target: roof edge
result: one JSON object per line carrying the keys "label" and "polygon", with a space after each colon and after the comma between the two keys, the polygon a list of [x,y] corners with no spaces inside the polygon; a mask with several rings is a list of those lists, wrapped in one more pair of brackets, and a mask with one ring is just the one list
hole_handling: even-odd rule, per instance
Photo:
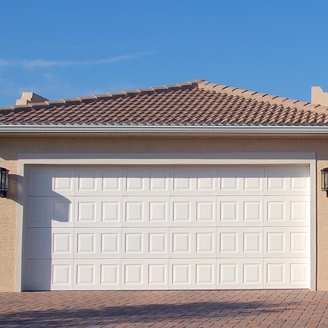
{"label": "roof edge", "polygon": [[306,135],[328,135],[328,126],[162,126],[156,125],[148,126],[126,125],[37,125],[33,126],[23,125],[2,125],[0,128],[0,135],[17,135],[36,134],[40,135],[51,134],[59,136],[63,134],[67,135],[82,134],[88,135],[91,134],[101,134],[105,135],[118,134],[125,135],[132,134],[157,136],[155,135],[179,135],[183,136],[194,135],[211,135],[215,136],[222,135]]}
{"label": "roof edge", "polygon": [[304,102],[294,99],[261,93],[244,89],[229,87],[229,86],[212,83],[201,79],[198,83],[198,87],[202,90],[207,91],[211,91],[219,93],[225,93],[229,95],[238,96],[249,98],[259,101],[268,102],[271,104],[282,105],[286,107],[296,108],[302,110],[307,110],[318,113],[328,114],[328,106],[325,106],[317,104],[313,104],[308,102]]}

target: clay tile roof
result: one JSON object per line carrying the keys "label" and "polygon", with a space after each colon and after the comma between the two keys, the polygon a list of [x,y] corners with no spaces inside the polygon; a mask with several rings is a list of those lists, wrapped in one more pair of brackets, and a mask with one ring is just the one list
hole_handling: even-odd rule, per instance
{"label": "clay tile roof", "polygon": [[190,125],[228,126],[303,126],[328,125],[328,107],[265,94],[212,83],[202,80],[195,80],[188,82],[145,89],[132,90],[68,99],[31,103],[23,106],[19,105],[0,109],[0,125],[30,124],[34,125],[57,124],[57,125],[90,124],[115,125],[116,124],[185,126]]}

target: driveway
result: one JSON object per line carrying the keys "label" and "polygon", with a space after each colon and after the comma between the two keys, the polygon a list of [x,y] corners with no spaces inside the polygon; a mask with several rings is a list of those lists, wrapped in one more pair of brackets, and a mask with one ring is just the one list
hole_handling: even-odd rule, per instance
{"label": "driveway", "polygon": [[305,290],[278,290],[267,291],[246,290],[242,291],[70,291],[50,292],[0,293],[0,327],[6,327],[167,327],[328,327],[328,292],[312,292]]}

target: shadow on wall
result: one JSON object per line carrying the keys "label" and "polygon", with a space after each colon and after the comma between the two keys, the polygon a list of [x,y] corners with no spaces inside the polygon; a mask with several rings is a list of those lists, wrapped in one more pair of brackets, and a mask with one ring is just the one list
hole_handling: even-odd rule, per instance
{"label": "shadow on wall", "polygon": [[22,270],[22,286],[23,290],[50,290],[53,277],[52,267],[55,260],[52,256],[57,249],[65,257],[65,252],[70,253],[73,247],[72,240],[63,244],[69,248],[64,249],[61,238],[65,236],[70,239],[71,237],[66,234],[60,235],[53,231],[53,228],[68,227],[70,221],[73,226],[71,211],[71,199],[63,196],[58,193],[53,191],[53,180],[50,175],[42,174],[45,170],[40,171],[41,175],[38,174],[38,170],[31,171],[33,175],[27,169],[28,184],[25,189],[23,176],[12,174],[9,175],[9,187],[8,198],[24,206],[22,254],[23,255]]}

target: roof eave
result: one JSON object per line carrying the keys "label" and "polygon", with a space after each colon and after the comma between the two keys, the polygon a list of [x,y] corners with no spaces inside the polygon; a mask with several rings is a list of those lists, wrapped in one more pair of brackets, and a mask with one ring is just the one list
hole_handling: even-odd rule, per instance
{"label": "roof eave", "polygon": [[93,135],[102,136],[127,136],[131,135],[148,136],[239,136],[283,136],[287,135],[291,136],[316,135],[328,135],[328,126],[185,126],[133,125],[0,125],[0,136],[45,136],[49,135],[54,136],[89,136]]}

